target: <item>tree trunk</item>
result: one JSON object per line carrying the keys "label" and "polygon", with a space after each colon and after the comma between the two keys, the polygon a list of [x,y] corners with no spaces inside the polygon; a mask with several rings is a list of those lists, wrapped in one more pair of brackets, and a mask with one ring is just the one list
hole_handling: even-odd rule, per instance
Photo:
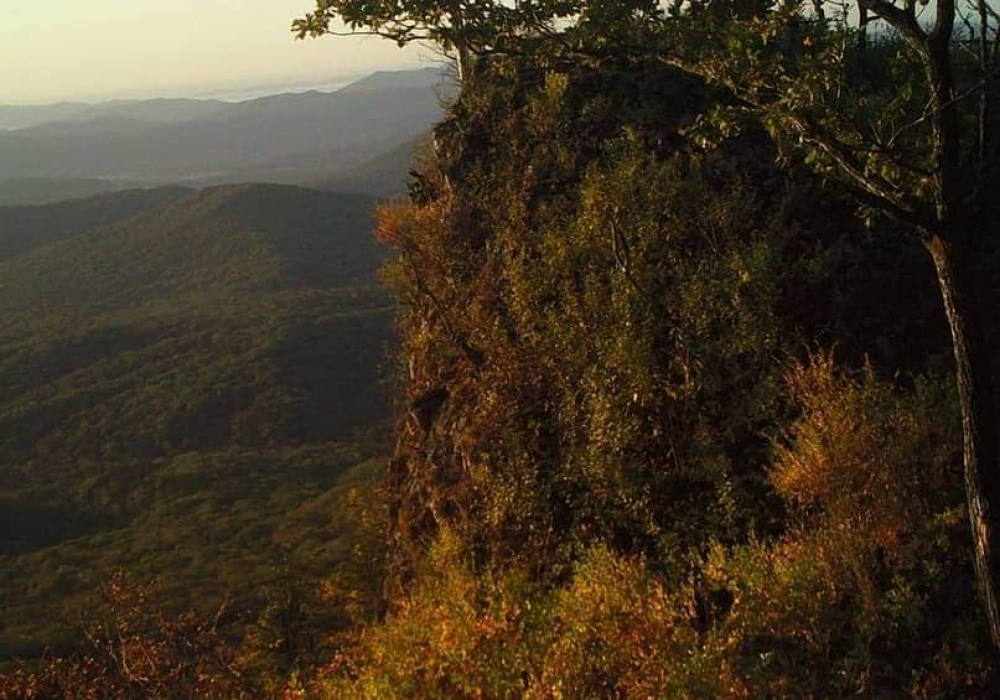
{"label": "tree trunk", "polygon": [[933,258],[946,314],[952,337],[956,376],[963,426],[964,468],[967,502],[974,548],[974,563],[987,622],[994,646],[1000,651],[1000,514],[1000,443],[997,432],[995,394],[990,357],[980,321],[980,305],[976,303],[975,278],[972,246],[968,243],[967,231],[960,231],[957,236],[932,236],[927,245]]}
{"label": "tree trunk", "polygon": [[457,63],[459,83],[462,87],[466,87],[471,77],[472,73],[473,56],[471,51],[463,45],[459,45],[456,50],[457,56]]}

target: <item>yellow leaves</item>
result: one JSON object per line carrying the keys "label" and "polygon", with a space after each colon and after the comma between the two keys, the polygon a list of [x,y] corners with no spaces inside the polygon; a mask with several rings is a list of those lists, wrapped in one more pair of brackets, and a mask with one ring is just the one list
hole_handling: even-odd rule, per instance
{"label": "yellow leaves", "polygon": [[902,618],[906,605],[892,605],[891,594],[906,589],[899,584],[885,592],[884,571],[887,563],[896,569],[912,565],[929,544],[925,540],[930,532],[947,532],[949,527],[939,515],[950,512],[961,497],[957,479],[948,476],[950,464],[957,461],[957,445],[950,396],[942,396],[930,382],[918,381],[914,389],[904,391],[876,377],[870,368],[853,374],[837,367],[831,352],[818,352],[789,369],[787,384],[803,413],[792,425],[785,442],[775,445],[776,462],[770,474],[772,484],[798,515],[800,527],[790,535],[789,544],[806,553],[823,573],[818,590],[831,600],[848,593],[857,601],[859,626],[864,630],[881,630],[889,619]]}
{"label": "yellow leaves", "polygon": [[339,684],[333,697],[349,697],[361,699],[490,698],[513,697],[522,683],[524,650],[521,646],[527,608],[521,583],[513,574],[495,582],[488,576],[473,574],[467,562],[461,538],[446,530],[432,547],[411,590],[382,625],[371,628],[358,654],[360,660],[358,677],[348,684]]}
{"label": "yellow leaves", "polygon": [[375,231],[375,236],[378,241],[390,247],[398,248],[409,238],[408,234],[413,221],[414,209],[412,205],[401,203],[391,203],[380,206],[377,212],[377,225]]}
{"label": "yellow leaves", "polygon": [[441,222],[439,207],[432,205],[419,207],[407,202],[398,201],[379,205],[376,215],[375,237],[379,242],[392,248],[401,249],[425,240],[439,231]]}
{"label": "yellow leaves", "polygon": [[569,87],[569,76],[564,73],[556,72],[549,72],[545,78],[545,91],[550,100],[557,102],[562,102]]}
{"label": "yellow leaves", "polygon": [[[614,697],[633,700],[665,696],[669,691],[674,668],[680,665],[697,643],[697,636],[691,624],[690,607],[686,604],[689,594],[684,590],[668,594],[659,580],[648,571],[642,559],[617,555],[605,547],[591,549],[578,566],[572,583],[557,596],[552,616],[556,623],[553,639],[545,652],[534,698],[552,700],[558,697]],[[558,689],[558,693],[545,693],[546,689]]]}

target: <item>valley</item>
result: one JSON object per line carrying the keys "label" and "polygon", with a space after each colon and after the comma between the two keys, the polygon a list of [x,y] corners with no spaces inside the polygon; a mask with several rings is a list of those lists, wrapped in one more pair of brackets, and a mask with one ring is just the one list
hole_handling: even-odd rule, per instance
{"label": "valley", "polygon": [[193,190],[177,187],[128,191],[41,206],[0,208],[0,305],[5,322],[0,330],[0,647],[0,659],[38,656],[47,648],[71,648],[78,643],[80,614],[97,603],[97,591],[121,569],[152,587],[165,603],[180,608],[217,604],[229,595],[250,609],[276,567],[291,560],[305,578],[327,574],[349,553],[352,524],[336,504],[378,472],[388,417],[389,352],[392,344],[394,307],[375,276],[385,254],[370,236],[374,198],[260,183]]}

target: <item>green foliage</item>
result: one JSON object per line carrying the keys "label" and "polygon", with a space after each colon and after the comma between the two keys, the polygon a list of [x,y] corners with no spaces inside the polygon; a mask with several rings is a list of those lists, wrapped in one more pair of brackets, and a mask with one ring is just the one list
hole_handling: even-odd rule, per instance
{"label": "green foliage", "polygon": [[[341,223],[297,191],[257,192],[219,190],[116,228],[40,249],[0,265],[19,293],[0,305],[17,330],[1,337],[0,374],[12,388],[0,424],[14,426],[5,446],[42,498],[32,503],[9,482],[0,493],[26,513],[34,549],[4,558],[3,590],[28,580],[36,586],[4,603],[24,620],[42,598],[71,589],[80,555],[101,575],[126,562],[146,577],[163,577],[165,599],[179,602],[192,581],[210,598],[252,582],[239,604],[253,611],[233,660],[273,696],[407,700],[604,700],[870,697],[928,699],[986,697],[996,668],[976,605],[962,499],[957,401],[938,378],[946,343],[940,311],[928,304],[930,269],[910,243],[864,236],[859,202],[919,227],[947,188],[932,171],[943,163],[938,128],[920,107],[933,102],[911,52],[923,39],[889,37],[855,53],[856,32],[796,6],[749,2],[471,2],[323,0],[293,28],[301,36],[347,31],[380,34],[403,44],[425,37],[458,54],[464,85],[412,182],[410,201],[381,207],[375,236],[396,251],[382,275],[399,302],[404,406],[386,484],[370,479],[375,450],[334,440],[364,422],[373,383],[358,360],[382,334],[391,305],[350,275],[378,263],[377,252],[352,247],[339,268],[328,255],[338,247],[311,226]],[[30,475],[68,474],[86,498],[59,500]],[[277,552],[286,552],[290,568],[272,587],[259,587]],[[118,436],[113,417],[140,407],[153,415]],[[57,515],[78,538],[38,525]],[[193,369],[180,378],[162,356]],[[814,171],[787,168],[794,153]],[[722,97],[678,66],[727,91]],[[334,376],[318,349],[346,374]],[[72,250],[76,268],[57,266]],[[191,659],[167,669],[198,669]]]}
{"label": "green foliage", "polygon": [[940,197],[937,160],[928,105],[931,98],[919,51],[915,52],[905,39],[894,35],[878,35],[862,49],[856,49],[859,39],[858,30],[848,25],[844,16],[828,23],[803,19],[798,6],[787,5],[744,18],[722,21],[718,17],[693,13],[666,29],[668,61],[680,64],[728,91],[734,98],[712,112],[699,124],[704,133],[726,138],[741,123],[761,124],[781,146],[785,158],[797,157],[821,175],[838,179],[858,196],[860,203],[908,223],[923,219],[927,227],[934,220],[929,203]]}
{"label": "green foliage", "polygon": [[461,52],[484,53],[506,43],[528,29],[571,14],[577,10],[577,4],[571,0],[524,0],[515,7],[501,0],[405,0],[401,1],[317,0],[315,10],[293,22],[292,31],[300,38],[337,34],[337,23],[345,24],[349,32],[374,34],[395,42],[401,47],[412,41],[431,40],[446,50],[457,49]]}
{"label": "green foliage", "polygon": [[162,187],[145,190],[133,190],[60,202],[47,206],[29,205],[0,207],[0,260],[6,260],[29,252],[37,247],[130,218],[159,208],[191,194],[190,190],[180,187]]}
{"label": "green foliage", "polygon": [[[169,198],[136,217],[135,208],[173,193],[133,193],[41,207],[9,220],[5,233],[33,248],[0,263],[0,282],[8,292],[1,303],[8,321],[0,335],[0,597],[0,658],[40,655],[47,646],[70,649],[79,641],[80,611],[93,607],[94,591],[121,569],[150,585],[152,599],[175,609],[219,602],[229,594],[247,611],[262,605],[273,565],[286,558],[311,588],[353,558],[356,530],[348,501],[378,476],[387,403],[383,365],[392,337],[392,304],[373,282],[382,254],[369,236],[372,199],[273,186],[239,186]],[[87,229],[71,234],[74,219]]]}

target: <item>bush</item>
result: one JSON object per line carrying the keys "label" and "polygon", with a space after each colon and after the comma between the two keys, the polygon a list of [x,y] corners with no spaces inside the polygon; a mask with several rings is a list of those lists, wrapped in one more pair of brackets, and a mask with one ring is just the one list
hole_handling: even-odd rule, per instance
{"label": "bush", "polygon": [[365,631],[353,656],[344,656],[332,670],[334,677],[321,686],[322,697],[358,700],[515,700],[522,697],[531,644],[526,632],[533,614],[531,588],[515,575],[508,575],[502,582],[472,573],[457,538],[445,532],[430,550],[412,589],[382,623]]}

